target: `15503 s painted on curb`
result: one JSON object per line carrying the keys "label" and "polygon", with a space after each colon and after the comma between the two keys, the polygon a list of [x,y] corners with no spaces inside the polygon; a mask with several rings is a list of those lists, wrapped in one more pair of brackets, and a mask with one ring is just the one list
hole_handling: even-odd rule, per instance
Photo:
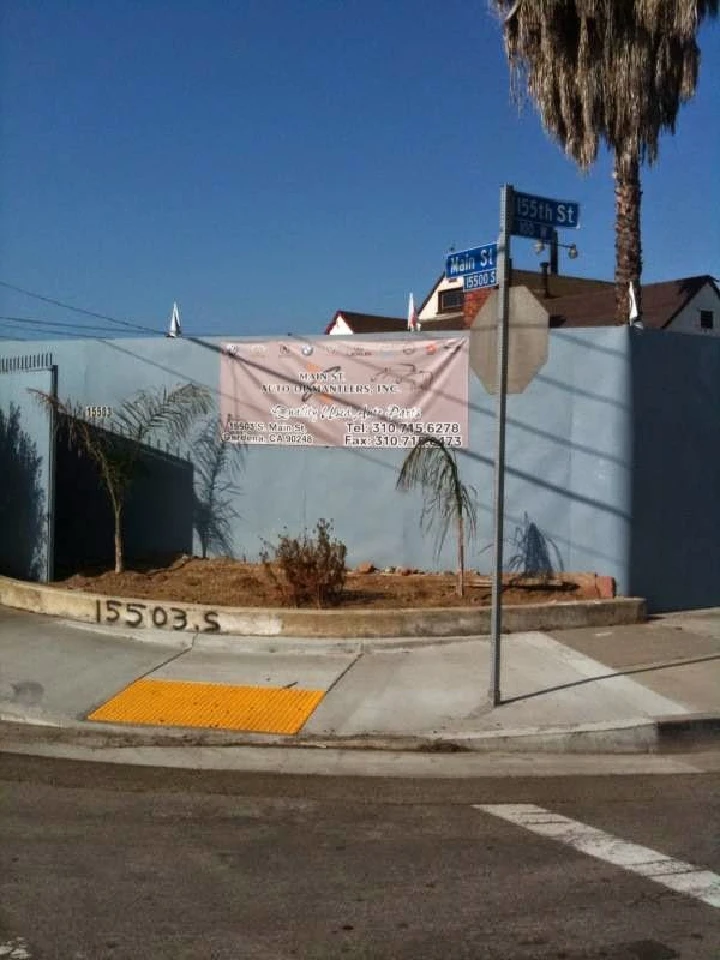
{"label": "15503 s painted on curb", "polygon": [[180,606],[166,606],[155,602],[151,604],[114,599],[98,600],[96,602],[96,622],[110,625],[125,626],[133,628],[150,628],[209,633],[219,631],[218,613],[212,610],[192,611]]}

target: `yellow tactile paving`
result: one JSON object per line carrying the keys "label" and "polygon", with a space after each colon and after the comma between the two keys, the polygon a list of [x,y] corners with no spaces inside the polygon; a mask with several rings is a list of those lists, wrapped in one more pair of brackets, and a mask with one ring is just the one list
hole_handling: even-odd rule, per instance
{"label": "yellow tactile paving", "polygon": [[177,726],[292,734],[297,733],[324,696],[325,690],[309,690],[146,679],[139,679],[87,716],[89,720],[147,725]]}

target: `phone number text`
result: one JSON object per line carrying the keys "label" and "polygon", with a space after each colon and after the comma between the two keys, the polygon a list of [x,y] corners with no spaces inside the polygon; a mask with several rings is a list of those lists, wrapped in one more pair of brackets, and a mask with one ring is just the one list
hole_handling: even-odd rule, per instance
{"label": "phone number text", "polygon": [[[352,434],[344,436],[344,446],[351,446],[412,448],[418,445],[421,435],[394,434],[386,435],[363,435]],[[438,439],[447,446],[455,446],[460,447],[464,445],[462,435],[447,435]]]}
{"label": "phone number text", "polygon": [[450,435],[459,435],[463,432],[460,422],[422,422],[418,421],[409,423],[380,421],[368,423],[360,423],[346,422],[346,433],[351,434],[399,434],[403,435],[412,434],[426,434],[439,436]]}

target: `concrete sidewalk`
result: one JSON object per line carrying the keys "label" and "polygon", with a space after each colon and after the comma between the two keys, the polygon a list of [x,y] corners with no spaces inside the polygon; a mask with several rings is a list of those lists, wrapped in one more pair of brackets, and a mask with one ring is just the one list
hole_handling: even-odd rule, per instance
{"label": "concrete sidewalk", "polygon": [[448,749],[600,752],[657,750],[676,739],[703,739],[720,734],[720,612],[667,617],[642,625],[509,635],[502,639],[501,706],[492,710],[487,701],[490,654],[489,639],[339,641],[280,638],[206,638],[149,631],[131,636],[0,608],[0,718],[96,732],[131,734],[150,743],[155,736],[191,738],[195,743],[246,743]]}

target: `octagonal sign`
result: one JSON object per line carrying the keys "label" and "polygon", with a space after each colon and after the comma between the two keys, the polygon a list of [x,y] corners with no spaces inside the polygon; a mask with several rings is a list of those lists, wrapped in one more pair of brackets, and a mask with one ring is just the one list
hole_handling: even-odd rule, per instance
{"label": "octagonal sign", "polygon": [[[522,393],[546,362],[548,354],[548,313],[535,296],[525,287],[512,287],[509,292],[508,337],[508,368],[507,393]],[[497,361],[498,293],[497,289],[491,295],[477,314],[470,329],[469,341],[469,358],[471,367],[491,395],[497,392]]]}

